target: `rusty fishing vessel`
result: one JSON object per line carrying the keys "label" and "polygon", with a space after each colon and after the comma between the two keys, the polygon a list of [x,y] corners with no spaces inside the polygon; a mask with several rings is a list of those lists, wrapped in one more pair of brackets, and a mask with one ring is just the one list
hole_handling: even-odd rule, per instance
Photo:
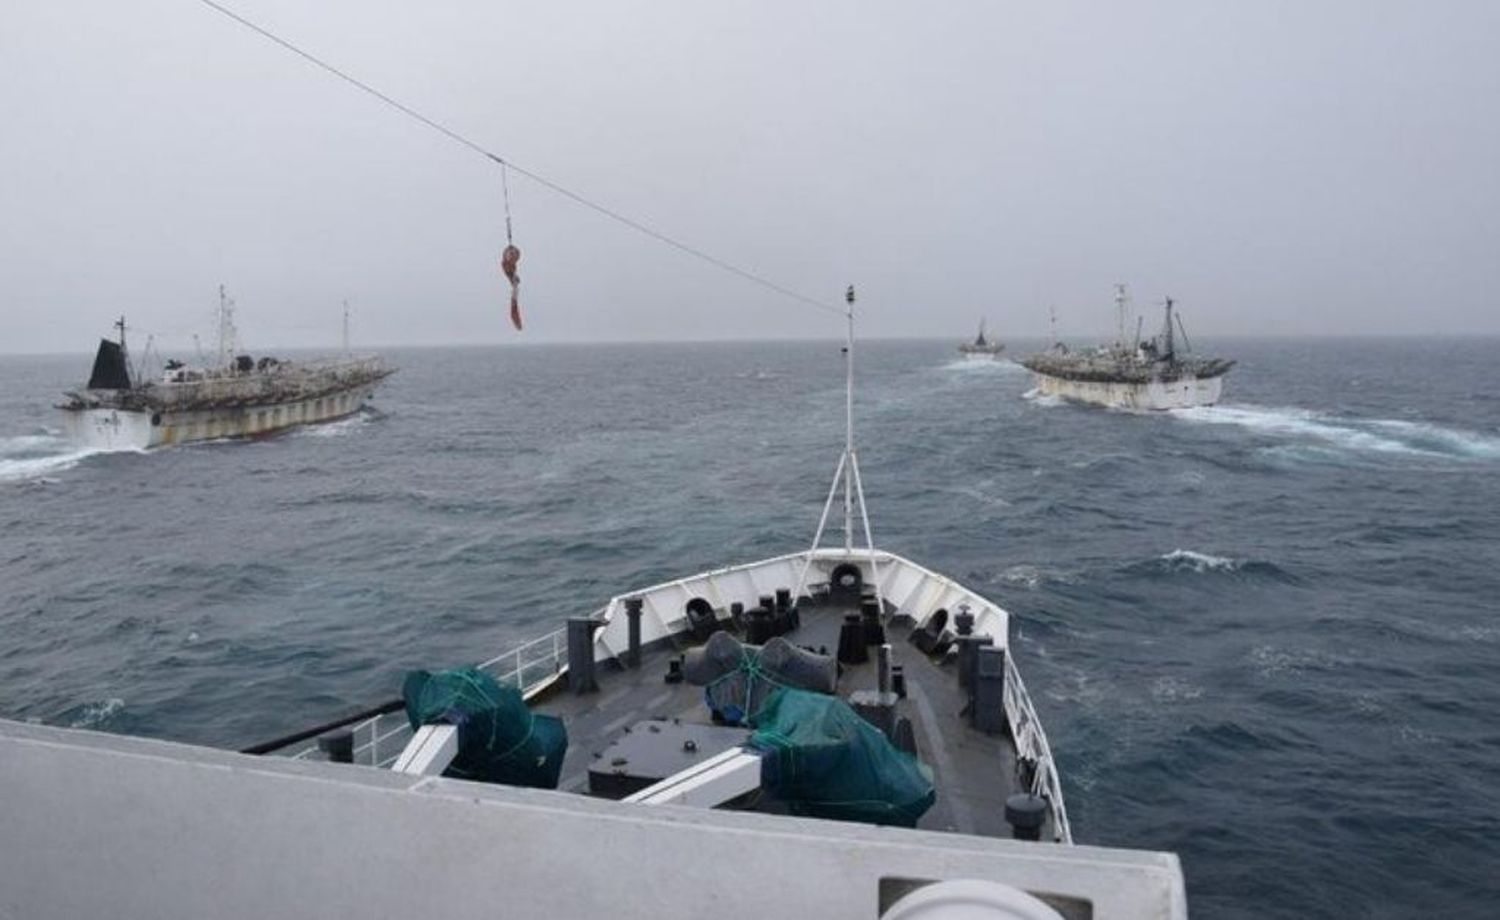
{"label": "rusty fishing vessel", "polygon": [[354,356],[347,353],[347,309],[345,315],[345,354],[302,362],[240,353],[233,323],[234,303],[220,287],[218,362],[208,366],[192,366],[177,360],[167,360],[160,374],[149,379],[143,367],[132,367],[126,339],[126,323],[123,316],[115,323],[118,340],[101,339],[89,380],[83,389],[69,392],[61,406],[66,434],[83,449],[138,450],[202,440],[269,435],[297,426],[333,421],[359,412],[380,382],[395,371],[377,356]]}
{"label": "rusty fishing vessel", "polygon": [[957,350],[966,360],[977,361],[998,360],[1005,347],[1003,343],[989,339],[986,335],[985,321],[981,320],[976,338],[971,342],[966,342],[959,345]]}
{"label": "rusty fishing vessel", "polygon": [[1234,360],[1189,354],[1190,344],[1172,298],[1166,298],[1163,331],[1152,339],[1141,340],[1139,317],[1133,339],[1127,341],[1125,331],[1129,298],[1124,285],[1117,285],[1115,298],[1119,327],[1115,343],[1075,351],[1059,342],[1046,352],[1028,356],[1020,362],[1035,375],[1036,391],[1041,395],[1121,409],[1165,410],[1213,405],[1221,398],[1224,378],[1235,364]]}

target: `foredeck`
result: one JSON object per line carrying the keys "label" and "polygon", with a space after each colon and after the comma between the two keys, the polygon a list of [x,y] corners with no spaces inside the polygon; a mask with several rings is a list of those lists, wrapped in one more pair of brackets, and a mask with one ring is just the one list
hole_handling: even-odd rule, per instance
{"label": "foredeck", "polygon": [[[913,723],[918,757],[933,769],[937,800],[917,825],[924,829],[1004,837],[1012,833],[1004,818],[1005,798],[1014,791],[1017,753],[1009,737],[976,731],[960,713],[967,701],[959,688],[955,665],[930,658],[908,642],[912,626],[903,618],[886,628],[894,664],[904,666],[908,696],[897,705],[897,712]],[[566,792],[588,793],[589,769],[604,748],[636,724],[652,718],[708,725],[711,718],[702,687],[683,682],[669,685],[665,680],[670,660],[696,644],[681,635],[644,649],[639,669],[610,664],[599,668],[599,691],[576,695],[562,682],[532,701],[536,711],[563,718],[571,739],[558,787]],[[857,604],[803,599],[800,627],[785,636],[794,644],[835,653],[844,615],[858,612]],[[877,690],[878,676],[873,651],[867,663],[842,666],[837,693],[846,699],[855,690]],[[764,803],[760,810],[775,810],[774,803]]]}
{"label": "foredeck", "polygon": [[[739,741],[713,726],[703,687],[666,680],[671,663],[698,644],[686,609],[710,607],[718,624],[740,640],[731,608],[764,606],[772,593],[799,597],[799,626],[783,636],[792,645],[836,655],[841,624],[875,593],[883,610],[892,666],[902,667],[906,694],[895,705],[896,721],[909,720],[911,733],[885,726],[932,769],[937,801],[918,822],[922,829],[1001,837],[1012,836],[1004,808],[1011,793],[1029,793],[1046,805],[1040,839],[1072,843],[1060,780],[1047,740],[1008,645],[1008,615],[1001,607],[948,578],[894,554],[821,549],[710,571],[616,596],[584,621],[596,625],[589,646],[596,689],[575,693],[566,630],[559,630],[480,663],[480,668],[519,688],[534,711],[560,718],[570,740],[559,774],[559,789],[573,794],[627,796],[641,777],[666,775],[614,764],[644,752],[682,751],[678,772],[709,756],[700,749],[731,747]],[[244,750],[250,753],[277,753],[299,759],[323,759],[317,737],[338,730],[352,737],[354,763],[391,767],[412,734],[399,699],[365,711]],[[933,626],[966,609],[976,641],[1003,650],[1003,691],[996,695],[992,674],[984,701],[959,684],[954,632],[944,630],[943,652],[931,655],[909,640],[920,629],[932,648]],[[856,691],[876,691],[879,683],[876,649],[867,647],[869,663],[843,665],[834,692],[846,701]],[[676,748],[632,735],[630,729],[647,720],[663,720],[643,729],[674,736]],[[628,668],[632,604],[638,607],[640,665]],[[860,577],[853,593],[831,590],[833,579],[852,570]],[[768,797],[728,805],[773,812],[782,807]],[[970,701],[986,727],[971,726]],[[590,783],[590,768],[611,778]],[[687,739],[697,744],[698,754],[688,754]]]}

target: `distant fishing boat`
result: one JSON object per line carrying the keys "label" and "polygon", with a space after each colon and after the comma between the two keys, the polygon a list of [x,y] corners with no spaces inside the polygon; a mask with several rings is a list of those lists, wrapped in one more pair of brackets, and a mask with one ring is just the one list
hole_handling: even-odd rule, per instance
{"label": "distant fishing boat", "polygon": [[998,359],[1005,346],[1000,342],[987,339],[985,325],[985,321],[981,319],[978,334],[972,342],[966,342],[958,346],[958,351],[965,359],[978,361]]}
{"label": "distant fishing boat", "polygon": [[[1140,338],[1139,321],[1133,341],[1124,340],[1128,299],[1124,285],[1117,285],[1115,299],[1120,330],[1115,343],[1075,352],[1058,342],[1047,352],[1031,355],[1020,362],[1035,375],[1038,391],[1044,395],[1115,408],[1162,410],[1212,405],[1220,399],[1224,377],[1235,364],[1234,360],[1188,355],[1189,342],[1171,297],[1166,299],[1164,326],[1161,334],[1145,342]],[[1181,334],[1182,348],[1178,349],[1177,332]]]}
{"label": "distant fishing boat", "polygon": [[233,323],[233,303],[220,287],[220,359],[214,367],[193,367],[176,360],[167,360],[160,378],[152,380],[130,367],[124,316],[115,323],[119,341],[101,340],[86,388],[66,393],[67,401],[61,405],[67,436],[81,447],[107,450],[142,449],[201,440],[266,435],[297,426],[331,421],[358,413],[382,379],[395,372],[377,356],[344,356],[297,362],[238,353]]}

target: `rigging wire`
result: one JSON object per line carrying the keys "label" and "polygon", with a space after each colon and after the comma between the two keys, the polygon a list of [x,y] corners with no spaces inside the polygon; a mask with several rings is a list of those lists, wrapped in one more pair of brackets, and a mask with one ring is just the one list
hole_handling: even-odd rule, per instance
{"label": "rigging wire", "polygon": [[293,53],[321,69],[343,80],[400,112],[501,166],[503,175],[507,167],[552,191],[603,216],[720,269],[786,297],[843,317],[844,309],[797,292],[671,237],[621,213],[609,208],[519,165],[487,149],[478,143],[395,99],[213,0],[198,0],[198,2]]}

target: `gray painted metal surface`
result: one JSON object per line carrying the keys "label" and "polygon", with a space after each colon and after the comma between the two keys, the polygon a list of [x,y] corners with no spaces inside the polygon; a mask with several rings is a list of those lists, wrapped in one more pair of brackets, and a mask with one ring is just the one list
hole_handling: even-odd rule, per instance
{"label": "gray painted metal surface", "polygon": [[408,776],[353,766],[256,757],[156,741],[0,721],[0,918],[413,917],[467,918],[604,916],[617,920],[691,916],[873,918],[880,915],[880,889],[894,880],[985,879],[1087,902],[1099,918],[1185,918],[1182,875],[1175,855],[1021,842],[804,819],[669,806],[647,808],[574,795]]}

